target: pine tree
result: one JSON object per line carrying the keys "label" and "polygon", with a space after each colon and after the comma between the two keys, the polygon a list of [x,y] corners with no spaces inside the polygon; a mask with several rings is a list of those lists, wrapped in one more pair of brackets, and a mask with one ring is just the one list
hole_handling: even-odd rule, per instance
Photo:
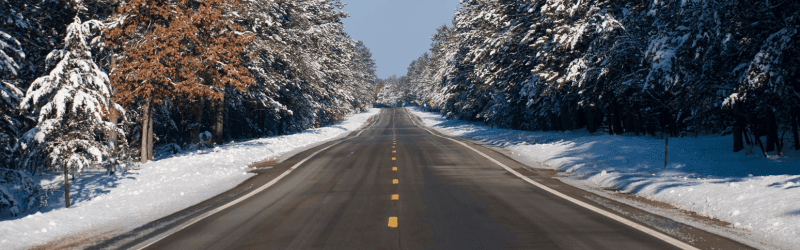
{"label": "pine tree", "polygon": [[23,125],[17,116],[20,99],[24,96],[24,92],[19,88],[22,81],[20,73],[21,69],[20,64],[24,63],[26,56],[21,43],[18,39],[5,31],[8,30],[15,30],[29,25],[20,12],[19,6],[4,1],[0,5],[0,19],[6,19],[0,29],[0,164],[5,167],[10,168],[14,168],[12,163],[14,147]]}
{"label": "pine tree", "polygon": [[[141,161],[145,162],[153,158],[153,108],[167,99],[195,102],[209,100],[216,103],[217,137],[220,143],[224,113],[224,90],[229,87],[242,90],[252,82],[247,69],[240,65],[240,59],[251,36],[242,33],[241,28],[236,24],[223,19],[223,9],[237,2],[225,0],[191,1],[185,0],[174,3],[149,0],[135,0],[119,6],[118,12],[126,15],[120,23],[108,31],[109,44],[122,50],[121,54],[126,57],[119,59],[112,75],[112,81],[117,92],[114,97],[120,104],[129,106],[137,104],[141,112],[142,139],[141,144]],[[201,110],[206,106],[201,105],[194,107]]]}
{"label": "pine tree", "polygon": [[36,79],[27,90],[25,98],[22,102],[22,108],[29,110],[38,115],[38,122],[36,126],[24,134],[22,148],[26,153],[22,165],[34,165],[42,163],[53,169],[62,169],[64,173],[66,206],[70,207],[68,177],[70,171],[77,173],[85,168],[99,165],[109,157],[109,148],[105,143],[105,138],[113,131],[121,132],[114,124],[103,120],[113,108],[109,101],[110,96],[108,76],[94,63],[87,41],[93,30],[102,29],[104,24],[94,20],[83,22],[77,16],[68,27],[63,49],[54,51],[48,57],[49,61],[59,61],[48,75]]}
{"label": "pine tree", "polygon": [[[341,19],[347,17],[346,13],[339,11],[342,5],[339,1],[248,1],[240,11],[244,19],[242,25],[248,30],[253,30],[256,37],[252,51],[259,55],[253,58],[251,70],[257,82],[256,86],[242,94],[245,99],[242,103],[252,103],[258,107],[257,119],[260,127],[269,134],[280,134],[325,125],[339,120],[347,113],[372,101],[367,97],[360,97],[358,89],[371,88],[358,79],[359,70],[355,68],[353,60],[359,60],[356,46],[344,31]],[[250,118],[250,114],[245,113],[238,119],[243,120]]]}
{"label": "pine tree", "polygon": [[[368,47],[361,41],[357,41],[354,46],[354,57],[348,64],[349,68],[354,72],[353,78],[354,77],[350,91],[355,97],[352,105],[363,110],[370,104],[374,102],[374,86],[376,83],[377,77],[376,72],[377,66]],[[360,107],[364,103],[364,108]]]}
{"label": "pine tree", "polygon": [[25,55],[18,40],[3,31],[0,31],[0,164],[9,167],[13,165],[11,161],[13,149],[20,132],[21,122],[16,118],[17,108],[21,98],[24,94],[18,87],[19,82],[18,71],[21,69],[17,63],[20,59],[24,59]]}
{"label": "pine tree", "polygon": [[[762,144],[760,137],[766,136],[765,153],[776,149],[779,155],[783,145],[782,134],[791,130],[795,144],[800,144],[798,94],[799,86],[795,72],[799,64],[797,42],[800,4],[795,1],[614,1],[600,0],[526,1],[464,0],[456,11],[451,35],[438,30],[436,36],[451,37],[453,42],[433,42],[430,55],[425,54],[410,65],[407,75],[413,97],[433,96],[443,115],[454,118],[483,121],[489,124],[520,129],[565,130],[585,128],[592,132],[603,126],[612,134],[626,133],[677,136],[705,133],[734,134],[734,152],[744,148],[743,142]],[[383,89],[396,92],[404,84],[402,80],[398,86]]]}

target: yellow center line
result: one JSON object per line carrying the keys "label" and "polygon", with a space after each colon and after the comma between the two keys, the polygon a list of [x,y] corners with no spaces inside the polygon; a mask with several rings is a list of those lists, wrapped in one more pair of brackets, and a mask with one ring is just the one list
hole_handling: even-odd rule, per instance
{"label": "yellow center line", "polygon": [[[398,226],[398,217],[389,217],[388,223],[388,227],[391,228],[397,228]],[[392,149],[396,148],[396,139],[396,135],[393,135],[392,141]],[[399,200],[399,194],[392,194],[391,197],[392,200]],[[396,179],[393,179],[393,184],[398,184],[400,180]],[[392,171],[397,171],[397,167],[392,167]],[[392,161],[396,161],[396,157],[392,157]],[[393,154],[397,152],[396,150],[392,150]],[[393,113],[397,112],[394,108]]]}

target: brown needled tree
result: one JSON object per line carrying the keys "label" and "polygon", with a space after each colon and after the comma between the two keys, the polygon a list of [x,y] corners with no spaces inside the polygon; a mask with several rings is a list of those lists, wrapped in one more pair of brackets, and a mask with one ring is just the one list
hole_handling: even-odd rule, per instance
{"label": "brown needled tree", "polygon": [[241,91],[250,85],[255,84],[248,69],[242,65],[246,47],[255,37],[247,32],[233,21],[234,17],[230,16],[225,16],[225,12],[233,6],[240,4],[238,0],[205,0],[203,1],[182,1],[182,5],[197,6],[189,11],[189,20],[193,20],[192,24],[195,28],[191,49],[192,57],[197,59],[197,65],[199,69],[191,78],[197,79],[197,83],[179,86],[178,92],[196,94],[201,98],[206,98],[213,102],[211,112],[214,121],[213,138],[215,143],[222,144],[223,139],[225,110],[225,92],[228,87]]}
{"label": "brown needled tree", "polygon": [[[226,88],[230,87],[241,90],[254,82],[240,60],[252,36],[232,21],[223,19],[225,10],[239,2],[237,0],[173,1],[143,0],[133,0],[120,6],[117,12],[123,15],[118,25],[112,27],[107,33],[108,45],[118,49],[121,56],[111,75],[111,80],[117,91],[114,100],[125,106],[137,105],[141,113],[140,123],[142,127],[141,152],[141,162],[153,159],[153,107],[166,99],[180,100],[184,99],[186,103],[206,99],[217,102],[224,108],[224,93]],[[221,126],[217,125],[220,136],[222,131]],[[220,124],[223,116],[217,115]]]}

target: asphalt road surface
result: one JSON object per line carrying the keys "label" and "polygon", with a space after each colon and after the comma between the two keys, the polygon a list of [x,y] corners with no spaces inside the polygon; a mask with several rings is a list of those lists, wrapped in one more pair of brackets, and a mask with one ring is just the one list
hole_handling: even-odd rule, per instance
{"label": "asphalt road surface", "polygon": [[[238,203],[229,203],[232,199],[209,207],[202,212],[183,219],[173,228],[152,234],[122,248],[171,249],[678,249],[687,241],[697,248],[744,249],[748,247],[722,237],[629,207],[595,197],[590,193],[565,185],[553,179],[550,171],[530,169],[487,147],[445,137],[424,129],[402,108],[390,108],[373,118],[365,128],[337,141],[327,143],[297,155],[271,168],[272,174],[265,173],[243,185],[253,188],[237,193]],[[598,212],[532,184],[502,167],[498,163],[577,201],[602,210]],[[636,223],[639,229],[613,218],[615,215]],[[659,239],[647,230],[665,233]],[[252,191],[271,181],[271,185],[259,191]],[[638,221],[657,221],[650,224]]]}

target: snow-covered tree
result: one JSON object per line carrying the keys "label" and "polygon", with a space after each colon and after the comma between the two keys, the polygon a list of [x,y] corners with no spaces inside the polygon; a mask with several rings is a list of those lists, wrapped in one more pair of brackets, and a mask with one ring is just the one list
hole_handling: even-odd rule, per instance
{"label": "snow-covered tree", "polygon": [[231,94],[229,120],[246,121],[232,124],[238,133],[265,135],[282,134],[332,123],[363,104],[367,107],[371,104],[372,79],[367,79],[373,73],[369,71],[371,59],[363,59],[371,56],[345,33],[341,20],[348,15],[340,10],[343,6],[339,1],[275,1],[256,0],[243,2],[236,12],[241,18],[237,19],[246,30],[253,32],[256,37],[248,50],[252,53],[248,66],[257,83],[246,90]]}
{"label": "snow-covered tree", "polygon": [[[85,167],[112,162],[117,155],[142,155],[144,160],[151,159],[153,147],[156,143],[185,146],[195,143],[198,134],[210,131],[218,144],[227,139],[247,138],[286,133],[326,125],[340,120],[348,113],[370,107],[375,97],[375,63],[367,46],[347,36],[341,20],[348,16],[341,1],[200,0],[151,1],[87,0],[50,1],[18,0],[0,2],[0,133],[0,162],[14,171],[22,171],[28,175],[62,170],[77,171]],[[67,25],[75,17],[90,21]],[[125,148],[126,141],[136,144],[136,148]],[[104,77],[103,72],[109,72],[110,87]],[[125,104],[122,111],[115,103]]]}
{"label": "snow-covered tree", "polygon": [[[206,108],[206,101],[212,102],[213,108],[207,111],[214,121],[216,142],[221,143],[224,123],[226,87],[241,90],[252,83],[248,70],[240,63],[250,36],[242,31],[236,23],[224,19],[223,11],[239,1],[227,0],[191,1],[187,0],[171,2],[140,0],[128,2],[120,6],[119,11],[126,14],[119,24],[108,30],[108,42],[119,49],[124,57],[117,61],[112,75],[115,91],[114,99],[129,107],[139,106],[141,116],[141,161],[146,162],[153,159],[153,146],[154,142],[153,121],[155,107],[168,99],[180,104],[181,108],[191,109],[196,124],[202,122]],[[192,128],[192,137],[197,138],[200,131]]]}
{"label": "snow-covered tree", "polygon": [[374,90],[375,85],[378,78],[376,74],[377,66],[368,47],[361,41],[357,41],[354,45],[354,55],[352,60],[348,63],[348,67],[353,71],[353,80],[350,89],[351,94],[355,96],[353,105],[360,108],[362,103],[365,107],[375,101]]}
{"label": "snow-covered tree", "polygon": [[18,40],[6,33],[0,30],[0,164],[7,166],[12,166],[12,150],[20,133],[21,122],[17,118],[16,114],[20,100],[24,94],[18,87],[19,82],[18,71],[21,69],[17,63],[20,59],[24,59],[25,55]]}
{"label": "snow-covered tree", "polygon": [[21,69],[20,64],[24,62],[25,54],[20,41],[5,31],[7,30],[25,28],[29,26],[19,9],[21,7],[10,3],[4,2],[0,4],[0,19],[5,19],[0,29],[0,164],[9,168],[13,165],[11,161],[13,157],[12,152],[17,139],[19,137],[22,124],[17,115],[19,103],[24,94],[18,85],[22,83],[20,77],[20,73]]}
{"label": "snow-covered tree", "polygon": [[0,30],[0,78],[5,79],[13,78],[17,76],[20,69],[20,66],[16,63],[21,59],[25,59],[25,54],[21,47],[21,43],[16,39],[10,35]]}
{"label": "snow-covered tree", "polygon": [[9,216],[14,217],[37,206],[39,188],[25,172],[17,170],[13,161],[15,148],[22,124],[18,119],[16,115],[21,98],[25,94],[16,86],[19,82],[18,72],[20,68],[16,61],[24,59],[25,55],[21,48],[21,43],[10,35],[0,30],[0,218]]}
{"label": "snow-covered tree", "polygon": [[68,27],[63,49],[53,51],[48,57],[49,60],[58,62],[48,75],[36,79],[27,90],[25,97],[21,104],[23,109],[29,110],[38,117],[36,126],[25,133],[21,147],[25,154],[21,162],[23,166],[34,167],[41,164],[54,169],[64,170],[67,208],[69,204],[67,177],[69,171],[76,173],[87,167],[100,166],[108,157],[110,148],[106,142],[107,135],[113,131],[120,132],[116,125],[105,120],[111,110],[121,111],[121,109],[110,103],[109,78],[94,62],[87,43],[94,31],[103,28],[103,24],[95,20],[83,22],[77,16]]}
{"label": "snow-covered tree", "polygon": [[5,168],[0,167],[0,218],[15,217],[29,211],[33,211],[40,207],[42,201],[41,188],[37,182],[25,171]]}
{"label": "snow-covered tree", "polygon": [[[411,64],[407,74],[412,97],[435,99],[435,105],[446,117],[483,121],[492,125],[521,129],[562,130],[585,128],[593,132],[602,127],[612,134],[625,133],[677,136],[704,133],[734,133],[734,151],[742,150],[742,137],[749,143],[759,143],[761,135],[767,137],[765,152],[782,149],[782,133],[791,130],[796,145],[800,144],[798,96],[798,84],[794,73],[799,66],[796,28],[800,17],[800,5],[795,1],[691,1],[525,0],[464,0],[456,11],[452,28],[439,28],[435,37],[450,38],[435,40],[430,51]],[[389,92],[397,87],[383,87]]]}

